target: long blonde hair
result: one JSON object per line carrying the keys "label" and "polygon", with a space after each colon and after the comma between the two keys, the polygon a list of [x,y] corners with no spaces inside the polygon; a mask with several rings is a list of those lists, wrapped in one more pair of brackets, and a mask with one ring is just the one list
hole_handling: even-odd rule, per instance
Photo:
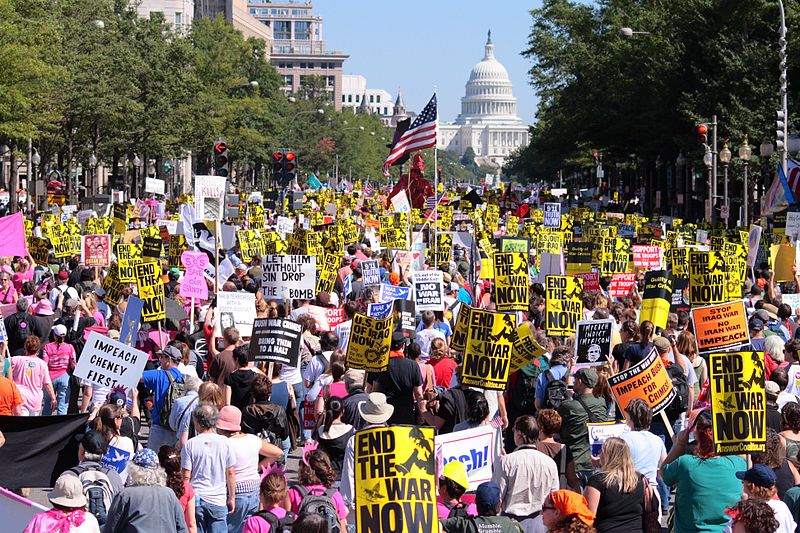
{"label": "long blonde hair", "polygon": [[602,464],[600,470],[603,474],[603,485],[608,488],[615,485],[621,493],[630,493],[634,491],[639,482],[639,478],[635,468],[629,448],[626,442],[617,437],[610,437],[604,443],[601,451],[603,458]]}

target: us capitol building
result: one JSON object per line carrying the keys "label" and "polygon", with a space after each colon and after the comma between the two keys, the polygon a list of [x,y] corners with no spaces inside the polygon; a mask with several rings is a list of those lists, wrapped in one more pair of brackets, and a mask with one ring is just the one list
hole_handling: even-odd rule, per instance
{"label": "us capitol building", "polygon": [[499,169],[510,154],[519,147],[527,145],[529,141],[528,127],[517,114],[515,97],[512,92],[512,86],[505,68],[494,56],[494,47],[489,30],[483,59],[473,67],[466,85],[465,95],[461,100],[461,112],[453,123],[441,123],[437,148],[463,155],[468,147],[472,147],[476,155],[476,163],[482,166]]}

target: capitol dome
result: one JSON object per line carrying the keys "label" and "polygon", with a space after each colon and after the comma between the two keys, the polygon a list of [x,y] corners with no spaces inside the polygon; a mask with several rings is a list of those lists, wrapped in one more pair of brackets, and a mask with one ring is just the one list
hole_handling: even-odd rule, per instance
{"label": "capitol dome", "polygon": [[489,31],[485,48],[485,54],[483,59],[473,67],[465,87],[465,95],[461,101],[461,112],[454,123],[459,124],[465,124],[495,122],[522,122],[516,111],[516,99],[513,95],[512,86],[506,68],[494,57],[494,46],[491,39],[491,31]]}

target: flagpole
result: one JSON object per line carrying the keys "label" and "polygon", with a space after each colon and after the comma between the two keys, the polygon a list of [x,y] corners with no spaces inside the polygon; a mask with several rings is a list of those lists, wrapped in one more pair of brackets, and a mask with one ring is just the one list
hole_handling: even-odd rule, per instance
{"label": "flagpole", "polygon": [[[434,147],[434,166],[433,168],[435,176],[434,194],[434,198],[436,198],[438,194],[439,184],[438,159],[438,137],[439,133],[438,126],[439,128],[438,117],[438,101],[437,103],[435,126],[435,131],[436,133]],[[438,211],[439,201],[436,201],[434,208],[434,219],[437,223],[432,226],[434,230],[434,257],[438,262],[438,239],[436,238],[438,233]],[[438,269],[438,265],[434,265],[434,269]],[[434,97],[436,93],[436,88],[434,88]]]}

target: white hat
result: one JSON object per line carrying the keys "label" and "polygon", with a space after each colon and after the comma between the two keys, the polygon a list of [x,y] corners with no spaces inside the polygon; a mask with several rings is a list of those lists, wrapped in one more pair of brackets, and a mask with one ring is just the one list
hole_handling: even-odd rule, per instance
{"label": "white hat", "polygon": [[381,424],[386,422],[392,415],[394,411],[394,406],[387,403],[387,399],[384,393],[370,393],[367,401],[358,402],[358,410],[364,420],[371,424]]}
{"label": "white hat", "polygon": [[59,337],[65,337],[67,332],[67,329],[65,325],[61,324],[56,324],[58,325],[53,326],[52,330],[53,334]]}
{"label": "white hat", "polygon": [[53,489],[48,496],[49,501],[53,504],[73,508],[77,508],[86,506],[87,502],[80,479],[76,475],[66,474],[59,477],[56,481]]}

